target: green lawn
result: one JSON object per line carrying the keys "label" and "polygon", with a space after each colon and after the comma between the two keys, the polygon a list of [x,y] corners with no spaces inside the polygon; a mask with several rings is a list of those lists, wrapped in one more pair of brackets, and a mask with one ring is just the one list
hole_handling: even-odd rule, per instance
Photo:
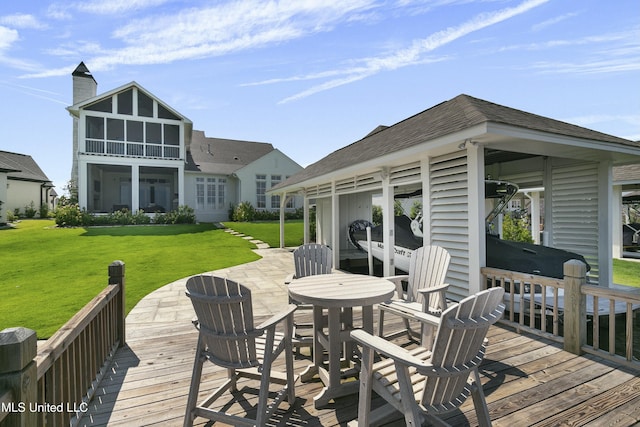
{"label": "green lawn", "polygon": [[614,259],[613,262],[613,277],[614,283],[637,287],[640,287],[640,261],[633,261]]}
{"label": "green lawn", "polygon": [[9,327],[22,326],[36,330],[38,338],[47,338],[107,285],[109,264],[115,260],[123,260],[126,266],[126,292],[127,312],[144,296],[156,289],[183,277],[256,260],[258,256],[250,250],[256,246],[216,228],[210,224],[159,226],[142,226],[87,228],[56,228],[53,220],[26,220],[18,223],[17,228],[0,230],[0,252],[3,256],[0,271],[0,330]]}
{"label": "green lawn", "polygon": [[[228,221],[223,224],[236,231],[253,237],[267,243],[272,247],[280,247],[279,225],[279,221],[249,222],[234,222]],[[290,220],[285,222],[285,246],[300,246],[303,242],[303,220]]]}
{"label": "green lawn", "polygon": [[[26,220],[18,223],[17,228],[0,230],[0,252],[3,256],[0,271],[0,329],[17,326],[23,326],[36,330],[39,338],[47,338],[107,285],[107,267],[113,260],[122,260],[126,263],[127,313],[143,297],[154,290],[183,277],[253,261],[259,257],[250,250],[256,246],[247,241],[228,234],[210,224],[162,226],[143,226],[84,228],[56,228],[52,220]],[[266,242],[273,247],[279,247],[279,222],[241,223],[226,222],[226,226]],[[614,282],[640,287],[640,262],[614,260]],[[302,243],[302,221],[286,221],[286,246],[296,246]]]}

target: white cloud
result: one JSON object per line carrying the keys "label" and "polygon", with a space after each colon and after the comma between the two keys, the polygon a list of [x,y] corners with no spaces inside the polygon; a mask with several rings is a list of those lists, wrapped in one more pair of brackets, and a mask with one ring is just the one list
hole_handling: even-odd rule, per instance
{"label": "white cloud", "polygon": [[74,6],[80,11],[103,15],[108,14],[117,14],[133,10],[137,10],[144,9],[161,5],[167,2],[169,0],[110,0],[108,1],[100,0],[89,1],[89,2],[78,3]]}
{"label": "white cloud", "polygon": [[346,69],[333,73],[342,77],[340,77],[313,87],[284,99],[279,103],[285,103],[293,101],[330,89],[360,80],[383,71],[392,70],[420,63],[425,60],[423,55],[433,51],[442,46],[452,42],[471,33],[501,22],[524,13],[550,0],[528,0],[515,7],[503,9],[495,12],[483,13],[460,25],[437,32],[424,39],[415,40],[409,47],[399,50],[393,54],[359,60],[363,65],[353,68]]}
{"label": "white cloud", "polygon": [[535,31],[540,31],[548,27],[574,17],[579,14],[575,11],[574,13],[570,13],[558,16],[547,20],[537,24],[531,28]]}
{"label": "white cloud", "polygon": [[[212,57],[248,49],[259,48],[307,36],[319,32],[326,32],[343,22],[367,17],[363,13],[375,7],[375,0],[354,0],[347,2],[340,0],[328,0],[321,2],[310,0],[302,0],[285,2],[252,0],[242,0],[210,7],[197,9],[188,9],[174,15],[154,16],[132,21],[113,32],[113,39],[123,42],[124,48],[103,48],[99,55],[86,59],[94,72],[125,64],[152,64],[169,63],[174,61]],[[68,67],[29,75],[24,77],[44,77],[62,75],[68,72]],[[140,3],[149,4],[150,0]]]}
{"label": "white cloud", "polygon": [[159,6],[171,0],[111,0],[107,1],[101,0],[91,0],[82,2],[67,2],[53,3],[48,7],[47,14],[50,18],[61,20],[70,20],[75,12],[87,13],[99,15],[117,15],[132,11],[146,9]]}
{"label": "white cloud", "polygon": [[2,51],[6,50],[14,43],[19,39],[18,31],[14,29],[11,29],[0,25],[0,54],[2,54]]}
{"label": "white cloud", "polygon": [[37,19],[37,18],[32,15],[28,14],[23,14],[20,13],[16,14],[0,16],[0,25],[5,25],[13,28],[24,29],[43,29],[48,27]]}

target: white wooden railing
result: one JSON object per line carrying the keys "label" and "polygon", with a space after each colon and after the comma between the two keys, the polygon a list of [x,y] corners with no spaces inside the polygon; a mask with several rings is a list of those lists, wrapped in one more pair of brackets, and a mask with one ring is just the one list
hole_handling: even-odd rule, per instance
{"label": "white wooden railing", "polygon": [[121,156],[162,158],[173,159],[180,158],[180,146],[146,143],[140,143],[125,141],[120,141],[93,139],[85,139],[85,152],[95,154],[105,154]]}

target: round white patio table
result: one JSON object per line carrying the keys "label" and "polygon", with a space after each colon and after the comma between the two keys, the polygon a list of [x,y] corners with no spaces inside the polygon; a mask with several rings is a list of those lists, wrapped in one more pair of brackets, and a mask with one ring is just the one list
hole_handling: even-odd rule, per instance
{"label": "round white patio table", "polygon": [[[352,308],[362,306],[362,329],[373,334],[373,305],[390,299],[395,291],[395,284],[380,277],[355,274],[332,273],[309,276],[293,280],[288,287],[289,295],[297,301],[313,305],[314,328],[313,363],[301,376],[303,381],[308,381],[317,373],[326,387],[313,399],[316,408],[326,405],[332,398],[358,393],[358,382],[354,381],[342,383],[341,358],[342,343],[345,343],[344,354],[346,364],[353,361],[353,346],[349,333],[353,329]],[[324,333],[323,309],[328,309],[328,332]],[[328,354],[328,369],[326,369],[323,360],[323,348]]]}

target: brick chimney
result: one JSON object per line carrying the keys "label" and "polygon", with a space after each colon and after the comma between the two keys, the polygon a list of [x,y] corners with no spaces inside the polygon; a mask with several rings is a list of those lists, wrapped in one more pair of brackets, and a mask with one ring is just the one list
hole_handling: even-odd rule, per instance
{"label": "brick chimney", "polygon": [[97,92],[97,83],[83,61],[81,62],[72,73],[73,83],[73,104],[84,101],[96,96]]}

